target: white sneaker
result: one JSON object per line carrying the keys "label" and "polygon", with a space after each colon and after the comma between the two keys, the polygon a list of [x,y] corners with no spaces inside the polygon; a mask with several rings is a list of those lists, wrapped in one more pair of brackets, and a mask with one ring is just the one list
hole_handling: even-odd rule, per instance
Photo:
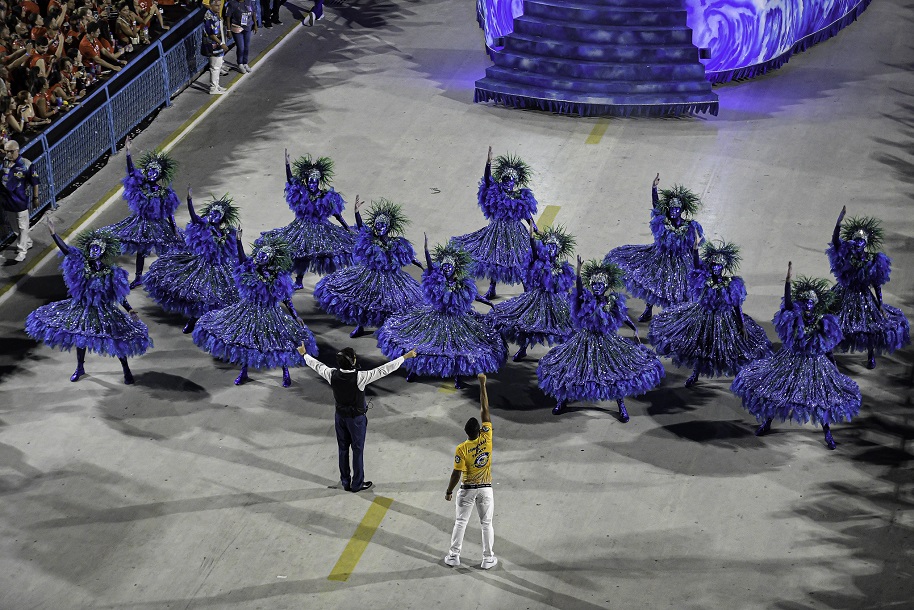
{"label": "white sneaker", "polygon": [[490,558],[484,558],[480,566],[481,569],[488,570],[494,567],[498,564],[498,559],[494,556]]}
{"label": "white sneaker", "polygon": [[449,553],[444,559],[444,563],[449,566],[454,567],[460,567],[460,560],[459,555],[451,554]]}
{"label": "white sneaker", "polygon": [[26,256],[26,252],[18,252],[14,260],[17,262],[21,262],[25,260]]}
{"label": "white sneaker", "polygon": [[219,86],[220,87],[211,87],[209,91],[210,95],[219,95],[223,94],[227,92],[227,89],[223,87]]}
{"label": "white sneaker", "polygon": [[247,73],[251,73],[252,71],[251,67],[247,64],[244,64],[243,67],[245,72]]}

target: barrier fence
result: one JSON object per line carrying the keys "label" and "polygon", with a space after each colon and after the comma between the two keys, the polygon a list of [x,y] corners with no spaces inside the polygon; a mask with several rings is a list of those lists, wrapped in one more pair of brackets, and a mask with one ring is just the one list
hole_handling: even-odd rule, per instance
{"label": "barrier fence", "polygon": [[[34,219],[49,208],[56,208],[57,196],[73,184],[87,169],[108,153],[116,153],[118,144],[133,129],[159,108],[170,105],[172,98],[197,77],[208,64],[208,59],[199,53],[202,36],[202,17],[206,8],[196,8],[132,60],[119,72],[109,78],[90,93],[74,108],[21,149],[22,156],[30,160],[40,181],[38,207],[30,206],[30,218]],[[0,230],[0,243],[5,243],[14,236],[5,222]]]}

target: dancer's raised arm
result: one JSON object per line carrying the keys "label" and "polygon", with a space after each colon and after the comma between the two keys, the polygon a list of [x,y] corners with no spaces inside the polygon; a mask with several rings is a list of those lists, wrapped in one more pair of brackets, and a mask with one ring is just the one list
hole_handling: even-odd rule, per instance
{"label": "dancer's raised arm", "polygon": [[195,209],[192,202],[192,190],[190,186],[188,186],[187,197],[187,203],[188,209],[190,216],[192,222],[196,224],[200,224],[204,221],[196,214]]}
{"label": "dancer's raised arm", "polygon": [[576,270],[576,282],[577,300],[578,306],[582,305],[583,301],[583,284],[581,276],[582,265],[584,264],[579,254],[577,257]]}
{"label": "dancer's raised arm", "polygon": [[792,262],[788,262],[788,271],[785,282],[785,291],[784,295],[785,305],[785,309],[792,309],[793,303],[791,293],[792,267]]}
{"label": "dancer's raised arm", "polygon": [[492,147],[489,145],[488,150],[487,159],[484,172],[484,183],[486,187],[490,186],[492,181],[491,172],[491,165],[493,158],[493,154]]}
{"label": "dancer's raised arm", "polygon": [[287,149],[285,149],[285,154],[284,158],[287,181],[291,183],[293,179],[293,174],[292,174],[290,157]]}
{"label": "dancer's raised arm", "polygon": [[652,184],[652,206],[655,210],[659,203],[658,186],[660,181],[659,172],[658,172]]}
{"label": "dancer's raised arm", "polygon": [[68,255],[70,253],[70,249],[64,241],[56,234],[55,230],[55,226],[53,221],[50,215],[46,219],[46,224],[55,243],[64,255]]}
{"label": "dancer's raised arm", "polygon": [[133,162],[131,153],[132,141],[130,137],[128,136],[125,141],[126,162],[127,170],[128,174],[132,174],[135,170],[135,167]]}
{"label": "dancer's raised arm", "polygon": [[428,270],[433,268],[433,263],[428,247],[428,241],[427,234],[424,234],[424,252],[427,266]]}
{"label": "dancer's raised arm", "polygon": [[840,244],[840,233],[841,225],[846,213],[846,206],[843,206],[838,218],[833,232],[832,241],[832,245],[837,249]]}
{"label": "dancer's raised arm", "polygon": [[363,220],[360,213],[360,209],[364,203],[360,200],[359,195],[356,195],[354,206],[354,212],[356,223],[358,229],[362,229],[363,225]]}

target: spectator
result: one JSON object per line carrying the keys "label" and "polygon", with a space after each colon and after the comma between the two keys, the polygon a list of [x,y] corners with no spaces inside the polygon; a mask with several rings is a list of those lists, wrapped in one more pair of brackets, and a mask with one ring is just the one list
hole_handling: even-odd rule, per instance
{"label": "spectator", "polygon": [[261,8],[261,16],[264,27],[270,28],[274,25],[282,25],[282,22],[279,18],[279,11],[280,7],[284,2],[284,0],[260,0]]}
{"label": "spectator", "polygon": [[248,57],[251,35],[258,30],[254,18],[254,11],[253,0],[228,0],[225,11],[225,19],[227,28],[232,34],[236,47],[237,70],[242,73],[250,73],[251,69],[248,64]]}
{"label": "spectator", "polygon": [[139,19],[139,25],[148,37],[149,26],[155,20],[162,31],[170,28],[164,24],[162,12],[155,0],[133,0],[134,4],[134,11]]}
{"label": "spectator", "polygon": [[4,145],[5,159],[3,163],[2,179],[0,179],[0,202],[6,214],[9,224],[17,235],[16,247],[17,253],[15,259],[18,263],[24,260],[28,250],[32,245],[32,241],[29,237],[29,202],[37,207],[39,203],[38,179],[34,174],[30,163],[19,156],[19,144],[13,140],[9,140]]}
{"label": "spectator", "polygon": [[86,33],[79,44],[79,50],[82,55],[84,65],[88,67],[98,67],[116,72],[121,69],[117,57],[113,57],[108,50],[103,48],[102,44],[98,36],[99,30],[99,25],[93,22],[86,25]]}
{"label": "spectator", "polygon": [[220,16],[221,6],[221,0],[211,0],[204,18],[203,33],[204,37],[201,46],[202,55],[209,57],[210,87],[210,94],[214,95],[223,94],[227,90],[219,85],[219,81],[225,53],[229,50],[224,41],[224,33]]}
{"label": "spectator", "polygon": [[[141,43],[141,33],[136,16],[131,9],[129,4],[125,0],[118,5],[118,9],[117,19],[113,29],[116,40],[123,46],[132,50],[132,45]],[[142,41],[143,44],[149,44],[148,39]]]}

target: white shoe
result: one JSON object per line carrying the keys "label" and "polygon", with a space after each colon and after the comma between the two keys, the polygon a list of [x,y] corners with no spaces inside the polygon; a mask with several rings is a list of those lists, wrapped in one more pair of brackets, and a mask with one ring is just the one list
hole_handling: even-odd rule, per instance
{"label": "white shoe", "polygon": [[226,67],[224,67],[220,69],[220,76],[227,76],[229,73],[229,69]]}
{"label": "white shoe", "polygon": [[210,95],[219,95],[223,94],[227,92],[227,89],[223,87],[219,86],[217,87],[211,87],[209,91]]}
{"label": "white shoe", "polygon": [[451,554],[449,553],[444,559],[444,563],[449,566],[454,567],[460,567],[460,560],[459,555]]}
{"label": "white shoe", "polygon": [[30,238],[26,244],[26,248],[29,249],[33,247],[33,242]]}
{"label": "white shoe", "polygon": [[494,567],[499,563],[497,557],[493,556],[490,558],[484,558],[480,566],[481,569],[488,570]]}
{"label": "white shoe", "polygon": [[26,252],[18,252],[14,260],[17,262],[21,262],[25,260],[26,256]]}
{"label": "white shoe", "polygon": [[251,67],[247,64],[244,64],[243,67],[245,72],[247,73],[251,73],[252,71]]}

